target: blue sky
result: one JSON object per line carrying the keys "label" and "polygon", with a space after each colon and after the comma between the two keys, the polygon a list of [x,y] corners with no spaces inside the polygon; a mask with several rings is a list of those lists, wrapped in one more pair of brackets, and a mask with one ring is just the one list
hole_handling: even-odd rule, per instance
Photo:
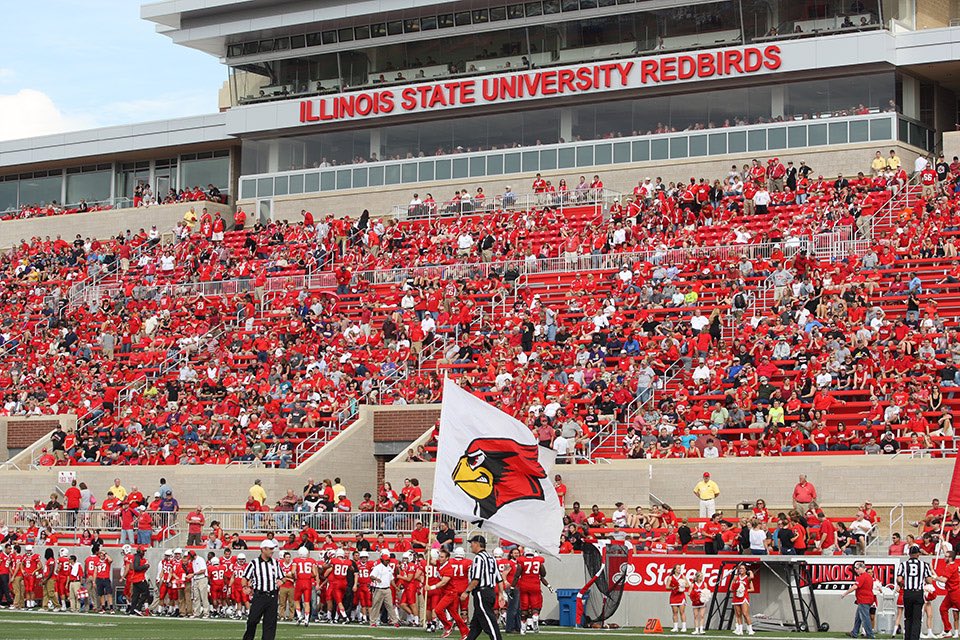
{"label": "blue sky", "polygon": [[173,44],[170,39],[155,32],[153,24],[139,18],[140,0],[36,0],[29,2],[4,1],[4,33],[0,43],[0,141],[50,133],[216,112],[219,87],[227,79],[226,69],[215,57]]}

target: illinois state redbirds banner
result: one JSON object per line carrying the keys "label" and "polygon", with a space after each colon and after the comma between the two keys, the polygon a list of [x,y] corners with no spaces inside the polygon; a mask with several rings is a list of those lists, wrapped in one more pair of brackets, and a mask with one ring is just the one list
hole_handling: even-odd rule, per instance
{"label": "illinois state redbirds banner", "polygon": [[549,475],[555,459],[553,451],[540,447],[528,427],[519,421],[469,393],[447,378],[444,383],[432,504],[435,510],[471,522],[481,529],[513,542],[537,549],[558,558],[563,511]]}

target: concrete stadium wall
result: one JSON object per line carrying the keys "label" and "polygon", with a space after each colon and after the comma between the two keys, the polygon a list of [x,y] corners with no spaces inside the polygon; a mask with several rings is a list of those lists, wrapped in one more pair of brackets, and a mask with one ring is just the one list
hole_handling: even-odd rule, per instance
{"label": "concrete stadium wall", "polygon": [[[595,173],[600,173],[607,188],[629,195],[639,179],[661,177],[665,181],[687,181],[691,177],[724,177],[734,163],[740,166],[756,157],[769,157],[777,152],[784,162],[806,160],[816,173],[831,178],[839,174],[852,175],[861,170],[869,173],[871,160],[876,150],[887,151],[894,147],[905,164],[911,167],[918,151],[899,143],[866,143],[846,145],[841,149],[834,147],[814,147],[791,151],[733,154],[710,160],[699,158],[664,161],[654,161],[542,172],[544,177],[555,182],[562,178],[575,185],[579,175],[586,175],[588,179]],[[394,206],[407,204],[415,191],[422,196],[430,191],[438,202],[450,199],[454,190],[465,189],[472,193],[482,186],[488,198],[503,193],[505,185],[510,185],[515,193],[528,194],[534,173],[521,173],[501,176],[393,185],[307,196],[286,196],[273,198],[273,215],[276,220],[300,221],[300,209],[308,209],[316,215],[331,213],[355,217],[368,208],[374,216],[392,214]],[[237,204],[248,211],[256,211],[254,200],[242,200]]]}
{"label": "concrete stadium wall", "polygon": [[[709,471],[722,490],[717,502],[719,508],[734,513],[738,503],[763,498],[771,509],[790,507],[793,488],[802,472],[817,488],[823,504],[833,507],[852,508],[869,499],[879,508],[900,504],[918,506],[928,504],[933,497],[945,498],[954,461],[882,456],[792,456],[777,459],[761,458],[737,458],[710,460],[615,460],[608,464],[586,465],[557,465],[551,473],[560,473],[568,489],[567,505],[579,500],[587,511],[594,502],[607,509],[620,500],[629,506],[648,505],[650,494],[678,510],[695,512],[699,503],[692,490],[704,471]],[[407,477],[418,477],[426,495],[433,493],[433,463],[391,462],[386,467],[386,480],[396,483]]]}
{"label": "concrete stadium wall", "polygon": [[0,221],[0,248],[8,248],[33,237],[60,236],[70,243],[77,234],[87,238],[107,238],[129,230],[135,234],[142,228],[148,231],[155,224],[161,233],[170,232],[192,206],[199,217],[204,206],[212,215],[219,211],[231,228],[233,223],[234,208],[230,205],[202,202],[193,202],[153,206],[145,208],[130,208],[37,218]]}
{"label": "concrete stadium wall", "polygon": [[[115,478],[119,477],[124,487],[136,486],[147,495],[158,489],[160,477],[165,477],[174,489],[174,495],[183,507],[199,505],[215,509],[242,509],[254,480],[260,478],[271,505],[289,488],[299,492],[310,477],[318,481],[328,478],[340,477],[351,500],[357,503],[365,491],[375,492],[378,480],[378,459],[375,455],[374,433],[376,424],[385,433],[395,438],[397,431],[390,425],[395,422],[401,430],[414,419],[427,420],[431,426],[436,417],[437,407],[430,407],[420,411],[422,417],[406,416],[415,407],[362,407],[358,419],[343,432],[298,468],[293,470],[280,470],[261,467],[228,466],[168,466],[146,467],[131,466],[109,467],[88,466],[56,467],[27,470],[24,463],[19,466],[25,470],[0,470],[0,505],[11,507],[31,503],[35,498],[47,496],[57,488],[57,475],[60,470],[76,470],[78,480],[85,482],[101,501]],[[421,434],[426,428],[420,425],[416,431]],[[414,438],[397,444],[404,447]],[[0,430],[6,423],[0,418]]]}

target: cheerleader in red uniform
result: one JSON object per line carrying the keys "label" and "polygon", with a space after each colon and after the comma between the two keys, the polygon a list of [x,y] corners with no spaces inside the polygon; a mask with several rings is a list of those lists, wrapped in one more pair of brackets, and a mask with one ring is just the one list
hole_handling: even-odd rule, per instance
{"label": "cheerleader in red uniform", "polygon": [[697,571],[690,587],[690,600],[693,612],[694,622],[695,628],[691,635],[701,635],[705,634],[705,607],[711,595],[710,590],[704,575],[701,571]]}
{"label": "cheerleader in red uniform", "polygon": [[747,635],[754,635],[750,613],[749,593],[754,579],[754,575],[745,564],[739,564],[735,571],[729,587],[733,594],[732,599],[735,621],[734,635],[743,635],[745,626]]}
{"label": "cheerleader in red uniform", "polygon": [[685,611],[686,599],[689,584],[684,575],[684,569],[683,565],[676,565],[669,576],[665,579],[665,587],[670,590],[669,603],[672,612],[673,622],[673,627],[671,631],[675,633],[679,631],[684,634],[687,630],[687,625]]}

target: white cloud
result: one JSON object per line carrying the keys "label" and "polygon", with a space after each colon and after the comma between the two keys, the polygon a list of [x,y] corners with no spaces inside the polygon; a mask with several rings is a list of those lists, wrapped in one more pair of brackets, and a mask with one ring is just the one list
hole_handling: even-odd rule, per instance
{"label": "white cloud", "polygon": [[66,115],[45,93],[31,89],[23,89],[14,94],[0,94],[0,140],[9,140],[90,128],[96,124],[92,119]]}
{"label": "white cloud", "polygon": [[0,67],[0,82],[6,82],[12,80],[16,75],[14,70],[9,68]]}

